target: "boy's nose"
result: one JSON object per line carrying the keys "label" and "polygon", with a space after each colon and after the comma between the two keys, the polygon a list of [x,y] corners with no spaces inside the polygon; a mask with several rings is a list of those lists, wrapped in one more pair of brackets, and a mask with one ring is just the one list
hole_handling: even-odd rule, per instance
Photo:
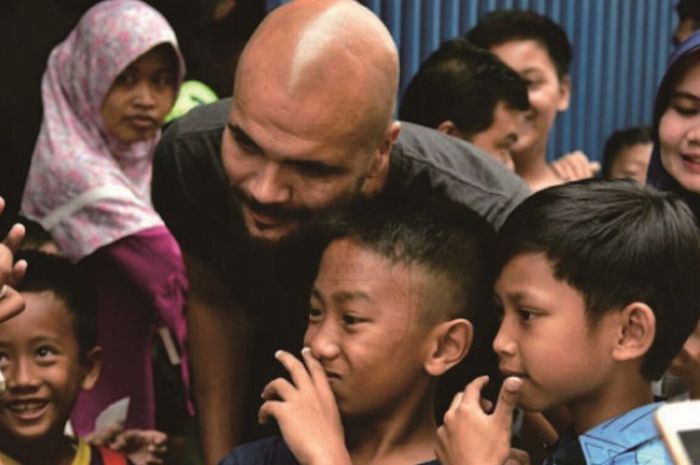
{"label": "boy's nose", "polygon": [[507,324],[507,320],[504,318],[494,339],[492,345],[493,350],[499,355],[499,357],[506,355],[513,355],[515,352],[515,344],[513,339],[509,333],[509,330]]}
{"label": "boy's nose", "polygon": [[36,387],[39,383],[39,379],[36,374],[33,364],[28,361],[19,360],[15,363],[12,363],[9,367],[3,370],[6,380],[6,385],[9,390],[27,387]]}
{"label": "boy's nose", "polygon": [[308,330],[305,339],[305,345],[310,348],[312,355],[319,360],[330,360],[336,358],[340,352],[339,347],[333,336],[333,332],[332,329],[322,327],[315,330]]}

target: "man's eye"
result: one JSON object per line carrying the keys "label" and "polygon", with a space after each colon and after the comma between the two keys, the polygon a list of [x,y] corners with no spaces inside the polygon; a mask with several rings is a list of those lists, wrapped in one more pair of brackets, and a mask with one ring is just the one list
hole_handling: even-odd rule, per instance
{"label": "man's eye", "polygon": [[537,315],[536,313],[531,311],[527,309],[518,309],[518,314],[521,320],[526,322],[530,321],[536,317]]}
{"label": "man's eye", "polygon": [[309,309],[308,316],[310,321],[314,321],[318,320],[321,316],[322,314],[321,310],[312,307],[312,308]]}

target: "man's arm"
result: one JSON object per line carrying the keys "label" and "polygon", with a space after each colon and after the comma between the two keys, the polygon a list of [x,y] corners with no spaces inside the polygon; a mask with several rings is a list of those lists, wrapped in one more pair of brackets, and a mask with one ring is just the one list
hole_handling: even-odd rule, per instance
{"label": "man's arm", "polygon": [[190,287],[186,308],[189,337],[189,350],[193,374],[193,390],[198,413],[204,456],[206,465],[216,465],[225,454],[240,441],[247,376],[248,346],[252,329],[252,324],[242,308],[235,303],[225,285],[198,259],[185,255]]}

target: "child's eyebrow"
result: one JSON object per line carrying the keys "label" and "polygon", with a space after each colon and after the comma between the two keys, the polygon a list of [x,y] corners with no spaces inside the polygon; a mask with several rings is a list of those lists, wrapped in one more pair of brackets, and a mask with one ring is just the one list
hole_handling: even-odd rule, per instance
{"label": "child's eyebrow", "polygon": [[362,291],[340,291],[333,294],[332,298],[335,303],[340,304],[355,300],[362,300],[370,302],[374,301],[368,294]]}

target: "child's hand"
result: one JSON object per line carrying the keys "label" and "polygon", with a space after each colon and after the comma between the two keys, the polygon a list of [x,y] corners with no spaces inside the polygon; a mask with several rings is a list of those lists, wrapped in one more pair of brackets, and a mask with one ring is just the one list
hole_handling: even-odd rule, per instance
{"label": "child's hand", "polygon": [[482,376],[471,382],[464,391],[457,394],[444,417],[444,424],[437,429],[438,445],[436,452],[438,458],[443,465],[491,465],[502,465],[508,460],[516,460],[512,463],[527,463],[523,458],[522,451],[511,451],[510,444],[512,416],[522,382],[518,377],[508,377],[501,388],[497,404],[492,414],[487,414],[481,406],[481,391],[488,382],[488,376]]}
{"label": "child's hand", "polygon": [[678,354],[673,360],[669,368],[670,372],[678,377],[689,391],[690,399],[700,399],[700,321],[693,332],[689,337]]}
{"label": "child's hand", "polygon": [[337,404],[322,366],[312,355],[308,348],[303,348],[302,353],[305,364],[289,353],[279,350],[275,356],[291,375],[292,383],[282,378],[277,378],[266,385],[261,395],[265,401],[259,412],[259,422],[265,424],[271,416],[276,419],[286,443],[301,465],[338,465],[351,463],[344,441],[344,435]]}
{"label": "child's hand", "polygon": [[154,430],[140,430],[134,429],[124,430],[120,424],[115,423],[100,434],[92,434],[85,437],[86,441],[97,446],[106,447],[126,455],[135,465],[160,465],[164,463],[163,457],[167,449],[167,435],[162,432]]}
{"label": "child's hand", "polygon": [[575,151],[564,155],[549,165],[559,179],[569,182],[593,177],[601,168],[599,163],[594,161],[590,161],[584,153],[580,151]]}
{"label": "child's hand", "polygon": [[[24,237],[25,230],[23,226],[19,224],[15,224],[10,230],[2,243],[0,243],[0,322],[4,321],[21,312],[24,308],[24,301],[22,297],[12,286],[16,284],[23,276],[27,267],[26,261],[20,259],[17,263],[13,263],[13,256],[17,251]],[[4,208],[4,200],[0,199],[0,214]]]}

